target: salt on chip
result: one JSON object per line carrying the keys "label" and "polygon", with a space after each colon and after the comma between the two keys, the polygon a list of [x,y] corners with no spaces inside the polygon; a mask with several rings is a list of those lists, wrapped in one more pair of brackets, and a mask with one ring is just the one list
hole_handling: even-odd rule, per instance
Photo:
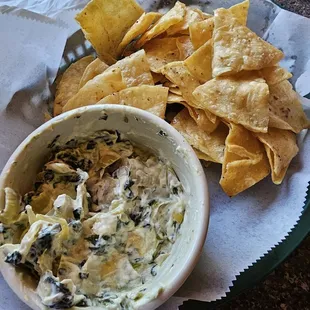
{"label": "salt on chip", "polygon": [[205,43],[199,48],[189,57],[184,61],[184,64],[190,73],[202,83],[204,83],[212,79],[212,41],[211,39]]}
{"label": "salt on chip", "polygon": [[104,72],[109,66],[98,58],[97,58],[91,62],[86,68],[81,78],[79,85],[79,89],[83,87],[88,81],[92,79],[96,76]]}
{"label": "salt on chip", "polygon": [[178,62],[173,62],[168,64],[162,68],[161,72],[167,77],[167,79],[178,86],[182,94],[182,95],[188,104],[192,106],[195,106],[195,98],[192,94],[192,93],[200,84],[198,80],[199,79],[197,79],[191,75],[185,66],[183,61],[176,61]]}
{"label": "salt on chip", "polygon": [[296,133],[298,133],[303,129],[309,128],[309,121],[303,109],[297,94],[292,88],[292,86],[286,79],[280,83],[270,86],[269,89],[270,93],[269,100],[270,118],[269,127],[271,127],[290,130]]}
{"label": "salt on chip", "polygon": [[189,30],[190,36],[193,46],[195,50],[202,46],[205,43],[211,39],[212,37],[214,26],[214,19],[215,18],[211,17],[207,19],[200,22],[197,22],[190,25]]}
{"label": "salt on chip", "polygon": [[143,48],[144,48],[148,62],[152,71],[159,73],[162,67],[168,63],[176,61],[180,59],[180,53],[177,44],[177,38],[173,37],[171,38],[166,38],[158,39],[156,38],[146,43]]}
{"label": "salt on chip", "polygon": [[[196,50],[212,38],[214,26],[214,16],[207,15],[205,20],[201,22],[192,23],[190,26],[190,34],[193,45]],[[242,25],[246,25],[249,6],[249,1],[247,0],[233,6],[228,9],[234,16]]]}
{"label": "salt on chip", "polygon": [[84,85],[66,104],[63,108],[63,112],[71,110],[77,108],[97,103],[100,100],[106,96],[123,89],[126,88],[126,84],[123,81],[121,71],[118,67],[113,69],[108,71],[108,70],[98,75]]}
{"label": "salt on chip", "polygon": [[296,141],[296,135],[292,132],[287,130],[283,130],[274,128],[269,128],[268,133],[262,133],[256,134],[259,140],[263,143],[268,157],[271,170],[272,179],[273,183],[277,184],[281,184],[284,178],[291,160],[296,156],[299,150]]}
{"label": "salt on chip", "polygon": [[159,117],[164,118],[165,114],[168,96],[168,88],[159,86],[141,85],[142,86],[131,87],[110,95],[104,98],[97,103],[100,104],[119,104],[126,105],[142,109],[151,112]]}
{"label": "salt on chip", "polygon": [[213,76],[227,75],[239,72],[243,70],[259,70],[263,68],[276,65],[284,56],[282,52],[259,37],[253,32],[245,26],[240,23],[236,17],[228,10],[220,8],[215,11],[214,21],[213,42],[213,49],[214,53],[213,58]]}
{"label": "salt on chip", "polygon": [[76,19],[80,25],[84,33],[87,40],[89,40],[96,51],[100,59],[110,65],[114,63],[117,56],[117,49],[127,31],[137,20],[144,12],[142,8],[133,0],[119,0],[115,1],[111,0],[91,0],[81,12],[76,15]]}
{"label": "salt on chip", "polygon": [[56,91],[54,104],[53,109],[53,115],[56,116],[62,113],[62,109],[66,104],[69,100],[71,98],[78,92],[79,88],[79,84],[83,73],[89,64],[93,61],[94,57],[92,56],[86,56],[77,61],[69,66],[67,70],[63,74],[59,81],[56,84]]}
{"label": "salt on chip", "polygon": [[141,36],[141,38],[137,41],[136,46],[138,48],[142,47],[146,42],[163,33],[172,26],[182,21],[184,18],[186,12],[186,8],[185,4],[181,3],[182,2],[177,1],[173,8],[170,10],[155,23],[155,25]]}
{"label": "salt on chip", "polygon": [[148,13],[143,13],[137,21],[133,24],[124,37],[118,47],[118,55],[120,55],[129,43],[140,35],[146,32],[151,25],[159,19],[159,18],[163,15],[157,12],[150,12]]}
{"label": "salt on chip", "polygon": [[260,70],[260,72],[262,76],[265,80],[268,85],[274,85],[279,83],[292,77],[292,74],[285,69],[279,66],[273,66],[271,67],[267,67]]}
{"label": "salt on chip", "polygon": [[127,57],[120,60],[113,65],[108,68],[107,71],[111,71],[116,68],[120,68],[123,78],[123,80],[127,87],[131,87],[141,85],[154,85],[154,83],[149,64],[144,50],[140,50]]}
{"label": "salt on chip", "polygon": [[196,107],[209,111],[218,116],[223,118],[228,121],[243,125],[250,130],[256,132],[267,132],[269,119],[269,112],[268,101],[269,93],[268,86],[263,79],[257,77],[251,73],[243,75],[235,76],[224,78],[213,79],[198,87],[193,93],[195,97],[197,105]]}
{"label": "salt on chip", "polygon": [[203,20],[203,18],[200,13],[200,12],[190,7],[187,7],[185,8],[186,12],[183,20],[167,29],[167,34],[168,36],[178,34],[189,34],[189,25],[195,22],[199,22],[199,21]]}
{"label": "salt on chip", "polygon": [[209,134],[200,128],[198,126],[192,118],[189,113],[187,109],[183,109],[180,113],[178,113],[172,121],[171,124],[174,128],[178,130],[188,142],[192,146],[210,157],[210,160],[217,163],[222,163],[224,154],[225,141],[227,134],[227,128],[225,125],[221,124],[213,133]]}
{"label": "salt on chip", "polygon": [[263,147],[256,137],[255,137],[246,129],[242,126],[231,123],[229,124],[230,130],[225,143],[226,144],[221,177],[220,184],[227,195],[234,196],[252,186],[264,178],[269,174],[269,167],[268,160]]}
{"label": "salt on chip", "polygon": [[184,60],[188,58],[189,56],[193,54],[194,50],[192,43],[189,36],[182,36],[177,38],[176,43],[177,47],[179,51],[179,60]]}

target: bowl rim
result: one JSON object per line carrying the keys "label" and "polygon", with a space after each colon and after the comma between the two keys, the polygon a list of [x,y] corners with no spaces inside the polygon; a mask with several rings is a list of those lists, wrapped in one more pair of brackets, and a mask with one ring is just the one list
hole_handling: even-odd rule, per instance
{"label": "bowl rim", "polygon": [[[144,124],[151,123],[162,128],[172,139],[188,153],[187,159],[189,166],[193,167],[197,172],[196,177],[200,179],[199,182],[200,190],[197,191],[201,194],[201,206],[199,211],[200,225],[196,232],[193,239],[194,245],[186,263],[175,277],[173,282],[166,288],[155,298],[142,305],[143,309],[154,309],[162,304],[170,298],[182,285],[188,277],[194,268],[200,256],[207,234],[209,223],[210,211],[209,194],[209,190],[205,173],[199,159],[193,149],[181,134],[177,130],[164,120],[149,112],[133,107],[123,105],[107,104],[98,104],[79,108],[61,114],[51,119],[40,126],[27,136],[16,149],[10,157],[3,169],[0,176],[0,190],[4,188],[5,182],[11,167],[17,157],[25,150],[25,146],[31,143],[32,139],[36,137],[57,123],[63,122],[76,116],[93,111],[103,112],[105,111],[109,113],[114,112],[121,113],[123,117],[125,112],[146,121]],[[21,290],[18,296],[21,300],[29,306],[34,307],[24,295]],[[3,275],[6,282],[10,286],[10,279]],[[11,290],[15,292],[19,291],[15,288]]]}

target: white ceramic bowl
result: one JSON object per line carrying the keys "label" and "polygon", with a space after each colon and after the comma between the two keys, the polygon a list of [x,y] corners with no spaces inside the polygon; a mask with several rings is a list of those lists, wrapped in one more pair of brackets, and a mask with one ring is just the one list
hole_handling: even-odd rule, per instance
{"label": "white ceramic bowl", "polygon": [[[73,138],[88,136],[98,130],[117,130],[126,134],[129,139],[137,143],[148,147],[171,162],[187,193],[189,202],[179,236],[173,247],[172,253],[163,264],[158,274],[148,286],[147,290],[156,297],[158,291],[162,288],[161,293],[154,299],[150,301],[143,300],[140,309],[154,309],[162,304],[178,290],[192,271],[198,259],[206,237],[209,218],[209,198],[208,189],[204,172],[200,162],[191,147],[175,129],[163,120],[145,111],[121,105],[95,105],[73,110],[56,117],[44,124],[27,137],[16,150],[10,158],[2,172],[0,179],[0,189],[9,186],[21,194],[30,190],[36,175],[46,161],[50,151],[49,145],[55,138],[61,145]],[[34,287],[23,288],[18,280],[26,275],[16,273],[14,268],[4,262],[2,253],[0,268],[5,279],[15,293],[27,304],[34,309],[40,309],[39,301],[34,292]],[[0,190],[0,207],[2,210],[4,203],[3,190]]]}

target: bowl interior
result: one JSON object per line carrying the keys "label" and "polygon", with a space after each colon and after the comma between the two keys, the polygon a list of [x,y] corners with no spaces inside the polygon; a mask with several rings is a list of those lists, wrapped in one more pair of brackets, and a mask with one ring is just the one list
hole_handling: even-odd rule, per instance
{"label": "bowl interior", "polygon": [[[147,147],[171,162],[186,191],[188,198],[188,206],[185,213],[185,218],[180,230],[180,235],[173,247],[172,253],[162,266],[159,273],[147,287],[150,299],[158,295],[152,302],[142,298],[139,302],[142,309],[153,309],[161,304],[167,299],[180,287],[194,267],[205,239],[209,216],[208,190],[203,170],[199,161],[191,148],[180,134],[166,122],[147,112],[130,107],[114,105],[98,105],[89,107],[77,109],[59,116],[44,124],[30,135],[16,150],[3,170],[0,181],[0,189],[8,186],[23,194],[30,190],[36,175],[46,161],[54,142],[62,144],[74,138],[83,138],[99,130],[117,130],[136,143]],[[0,208],[3,208],[4,201],[3,192],[1,190],[0,203]],[[5,277],[9,285],[10,279]]]}

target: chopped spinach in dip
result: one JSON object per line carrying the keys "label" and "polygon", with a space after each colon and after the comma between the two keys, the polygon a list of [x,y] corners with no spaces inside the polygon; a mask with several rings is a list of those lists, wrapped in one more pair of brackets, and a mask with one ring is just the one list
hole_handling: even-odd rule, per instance
{"label": "chopped spinach in dip", "polygon": [[154,278],[171,251],[183,219],[186,203],[182,187],[169,163],[134,145],[129,141],[122,138],[118,132],[101,131],[86,141],[69,140],[63,147],[55,146],[50,159],[38,175],[32,190],[21,197],[11,188],[5,188],[5,207],[0,214],[0,244],[15,244],[14,250],[7,255],[5,261],[10,264],[26,268],[38,279],[37,293],[45,307],[60,309],[74,307],[101,307],[105,309],[134,309],[135,301],[143,297],[147,292],[142,286]]}

